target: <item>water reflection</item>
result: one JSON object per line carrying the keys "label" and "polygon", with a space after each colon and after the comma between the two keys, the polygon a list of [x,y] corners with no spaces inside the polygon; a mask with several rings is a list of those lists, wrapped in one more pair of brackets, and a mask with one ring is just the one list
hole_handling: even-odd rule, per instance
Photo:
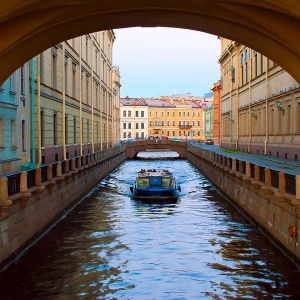
{"label": "water reflection", "polygon": [[[170,299],[296,299],[300,297],[298,285],[300,276],[295,267],[275,248],[215,190],[209,181],[187,162],[183,160],[166,161],[130,161],[126,162],[99,184],[97,188],[79,205],[67,215],[65,219],[44,238],[27,252],[20,261],[0,276],[1,299]],[[142,168],[151,168],[169,169],[175,176],[182,189],[180,199],[175,203],[151,204],[133,200],[129,188],[135,180],[136,173]]]}

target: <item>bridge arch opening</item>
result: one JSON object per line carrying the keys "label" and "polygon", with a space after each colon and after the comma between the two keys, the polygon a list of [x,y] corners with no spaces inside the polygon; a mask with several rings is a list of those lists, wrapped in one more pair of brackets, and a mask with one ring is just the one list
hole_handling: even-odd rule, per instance
{"label": "bridge arch opening", "polygon": [[260,52],[280,65],[300,83],[300,71],[297,67],[300,63],[300,45],[298,41],[300,20],[300,3],[287,0],[278,1],[274,0],[257,1],[241,0],[237,1],[229,0],[194,1],[168,0],[150,0],[146,1],[124,0],[99,1],[87,0],[82,0],[49,1],[38,0],[34,1],[18,0],[4,3],[0,8],[0,28],[1,32],[0,59],[1,68],[0,82],[4,82],[16,69],[30,59],[53,45],[76,36],[107,29],[135,27],[154,27],[159,26],[197,30],[234,40]]}

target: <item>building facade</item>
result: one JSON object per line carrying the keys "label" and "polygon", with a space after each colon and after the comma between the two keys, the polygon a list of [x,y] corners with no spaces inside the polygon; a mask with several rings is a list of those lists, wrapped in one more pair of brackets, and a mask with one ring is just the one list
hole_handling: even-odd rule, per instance
{"label": "building facade", "polygon": [[148,136],[153,136],[186,139],[193,139],[200,140],[204,139],[204,110],[202,105],[191,97],[187,98],[161,96],[159,99],[145,99],[149,108],[149,131]]}
{"label": "building facade", "polygon": [[136,139],[143,139],[148,137],[148,106],[146,102],[143,98],[131,98],[127,97],[125,98],[121,98],[120,102],[121,104],[120,112],[121,114],[120,118],[121,122],[120,126],[121,136],[121,140]]}
{"label": "building facade", "polygon": [[221,52],[220,63],[222,80],[221,103],[221,145],[228,148],[260,154],[294,160],[298,161],[300,153],[299,151],[300,141],[300,86],[291,76],[275,63],[261,54],[251,49],[232,41],[221,38]]}
{"label": "building facade", "polygon": [[204,126],[205,124],[204,132],[204,136],[205,140],[209,139],[213,139],[213,127],[214,115],[213,104],[211,103],[207,105],[206,106],[204,110]]}
{"label": "building facade", "polygon": [[212,87],[213,97],[213,139],[215,144],[220,145],[221,135],[221,120],[220,109],[221,89],[221,82],[220,80],[215,83],[213,89]]}
{"label": "building facade", "polygon": [[32,69],[32,65],[28,62],[11,75],[0,87],[0,174],[9,173],[20,170],[21,165],[30,161],[31,154],[30,141],[30,131],[31,133],[30,114],[31,108],[33,104],[29,94],[29,73]]}
{"label": "building facade", "polygon": [[36,145],[36,160],[38,164],[50,163],[109,148],[118,142],[119,107],[120,83],[119,70],[112,67],[112,50],[115,37],[112,30],[108,30],[89,34],[66,41],[52,47],[42,53],[37,57],[36,104],[36,125],[35,129]]}

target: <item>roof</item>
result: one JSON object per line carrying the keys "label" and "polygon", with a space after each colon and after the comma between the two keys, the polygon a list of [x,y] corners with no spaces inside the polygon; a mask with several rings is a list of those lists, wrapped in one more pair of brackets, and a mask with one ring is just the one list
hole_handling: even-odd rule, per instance
{"label": "roof", "polygon": [[131,98],[127,97],[125,98],[121,98],[120,101],[121,105],[126,106],[147,106],[147,104],[143,98]]}

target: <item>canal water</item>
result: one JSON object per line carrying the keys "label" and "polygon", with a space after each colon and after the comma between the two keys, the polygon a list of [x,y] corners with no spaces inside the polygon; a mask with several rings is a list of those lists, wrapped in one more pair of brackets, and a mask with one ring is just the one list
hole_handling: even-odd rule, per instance
{"label": "canal water", "polygon": [[[158,160],[150,161],[141,160],[137,161],[127,161],[106,178],[94,189],[48,233],[32,247],[14,264],[0,274],[0,299],[31,299],[171,299],[300,299],[300,274],[296,267],[226,200],[218,192],[211,183],[186,160]],[[133,184],[136,174],[142,168],[168,169],[174,173],[182,189],[180,197],[176,203],[149,204],[133,200],[129,188]]]}

